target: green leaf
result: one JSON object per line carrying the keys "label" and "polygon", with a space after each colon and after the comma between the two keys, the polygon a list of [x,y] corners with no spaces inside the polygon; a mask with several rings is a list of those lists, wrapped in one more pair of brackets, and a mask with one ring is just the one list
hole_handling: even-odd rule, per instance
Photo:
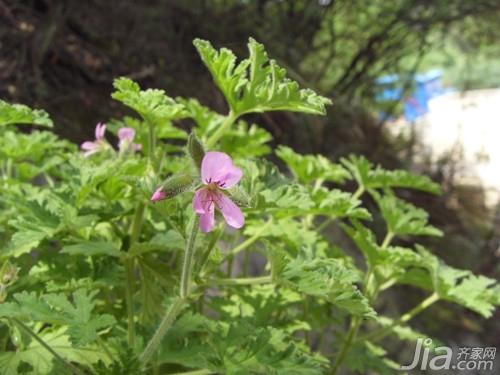
{"label": "green leaf", "polygon": [[93,342],[97,339],[97,331],[115,324],[115,319],[110,314],[105,314],[93,317],[92,312],[96,303],[93,299],[97,293],[96,291],[89,292],[84,289],[80,289],[72,294],[72,302],[63,294],[46,294],[39,297],[33,292],[25,292],[14,294],[13,298],[16,302],[8,302],[0,305],[0,317],[8,317],[52,324],[62,326],[68,326],[68,332],[73,343],[79,346],[83,346]]}
{"label": "green leaf", "polygon": [[371,318],[375,318],[376,314],[369,304],[368,300],[364,297],[355,284],[360,281],[358,272],[341,259],[334,259],[330,258],[322,259],[317,258],[313,259],[307,259],[300,256],[286,264],[279,278],[282,282],[302,293],[325,299],[338,307],[346,310],[353,315],[360,315]]}
{"label": "green leaf", "polygon": [[[377,322],[380,325],[385,328],[390,328],[390,331],[401,340],[405,340],[415,342],[419,339],[424,339],[429,337],[429,335],[415,330],[409,326],[403,325],[394,324],[394,320],[388,317],[384,316],[379,316]],[[433,339],[432,343],[428,347],[432,349],[442,345],[437,339]]]}
{"label": "green leaf", "polygon": [[298,181],[305,184],[311,183],[318,180],[323,181],[328,181],[341,183],[350,178],[350,174],[345,168],[338,164],[333,163],[325,157],[321,155],[302,155],[294,152],[291,148],[283,146],[279,146],[276,153],[282,160],[284,160]]}
{"label": "green leaf", "polygon": [[440,186],[432,181],[429,177],[416,175],[404,170],[394,170],[390,171],[382,169],[380,166],[374,167],[372,163],[362,156],[351,155],[347,158],[342,158],[341,162],[350,172],[353,177],[365,190],[394,187],[409,188],[424,191],[435,194],[440,194],[441,190]]}
{"label": "green leaf", "polygon": [[25,105],[19,104],[10,104],[0,99],[0,126],[14,124],[32,124],[49,127],[53,127],[53,123],[48,114],[43,110],[34,110]]}
{"label": "green leaf", "polygon": [[223,93],[234,114],[239,116],[245,113],[285,110],[317,114],[326,114],[325,106],[331,103],[329,99],[320,96],[308,89],[300,89],[298,84],[286,77],[286,70],[278,66],[274,60],[269,60],[263,45],[250,38],[248,43],[249,57],[236,65],[236,56],[229,50],[223,47],[220,51],[215,50],[209,42],[199,39],[194,40],[194,44],[217,85]]}
{"label": "green leaf", "polygon": [[372,195],[377,203],[382,215],[386,222],[388,231],[395,235],[414,235],[437,236],[443,236],[442,232],[438,229],[428,224],[428,214],[425,210],[418,208],[413,205],[398,198],[388,191],[382,196],[373,190]]}
{"label": "green leaf", "polygon": [[258,234],[260,238],[278,238],[286,244],[292,249],[296,251],[306,245],[311,245],[316,243],[319,241],[319,237],[316,231],[307,228],[300,222],[291,218],[283,218],[279,220],[268,223],[263,220],[257,219],[249,219],[245,225],[244,234],[250,237]]}
{"label": "green leaf", "polygon": [[[54,373],[55,361],[51,354],[38,342],[33,339],[26,348],[0,353],[0,372],[4,375],[15,375],[19,374],[18,368],[23,363],[29,364],[33,370],[32,374],[42,375]],[[99,348],[92,346],[77,348],[72,347],[66,334],[64,328],[53,331],[43,331],[37,333],[40,338],[56,352],[62,357],[68,361],[86,366],[90,366],[100,361],[109,364],[109,360],[105,353]]]}
{"label": "green leaf", "polygon": [[23,291],[23,292],[14,294],[13,297],[16,302],[7,302],[0,305],[0,317],[15,318],[23,320],[29,320],[62,325],[64,324],[64,320],[54,312],[48,304],[37,296],[35,292],[30,292]]}
{"label": "green leaf", "polygon": [[114,317],[108,314],[96,316],[91,316],[96,303],[94,299],[98,292],[94,291],[89,292],[84,289],[80,289],[72,294],[73,303],[72,304],[64,294],[48,294],[43,296],[43,299],[53,308],[56,313],[61,314],[61,317],[69,327],[68,332],[70,336],[71,342],[78,346],[84,346],[97,340],[99,330],[110,326],[115,323]]}
{"label": "green leaf", "polygon": [[122,77],[114,80],[114,86],[116,90],[112,95],[113,98],[121,102],[127,106],[133,109],[138,113],[146,120],[161,128],[168,127],[173,127],[169,121],[186,117],[186,113],[183,105],[178,103],[173,99],[167,96],[163,90],[157,89],[153,89],[141,90],[140,85],[128,78]]}
{"label": "green leaf", "polygon": [[236,123],[224,134],[219,142],[220,148],[229,154],[234,158],[246,158],[257,157],[269,154],[271,148],[267,143],[271,141],[272,137],[270,133],[254,124],[250,125],[244,121],[241,120]]}
{"label": "green leaf", "polygon": [[350,194],[337,189],[331,190],[322,187],[317,189],[310,188],[312,198],[316,205],[312,211],[313,214],[327,216],[333,218],[341,218],[345,217],[368,220],[371,219],[371,215],[365,208],[361,207],[360,208],[361,202]]}
{"label": "green leaf", "polygon": [[76,244],[71,245],[67,245],[62,248],[61,253],[72,255],[94,256],[98,255],[102,255],[116,257],[120,257],[120,252],[118,248],[113,244],[108,242],[90,241],[83,241]]}
{"label": "green leaf", "polygon": [[45,232],[30,230],[18,232],[12,236],[11,240],[6,249],[6,255],[14,257],[17,257],[23,254],[28,253],[33,249],[40,244],[41,241],[48,237],[49,237],[49,233]]}
{"label": "green leaf", "polygon": [[288,333],[283,330],[270,327],[257,327],[245,318],[240,317],[232,323],[210,320],[204,316],[188,313],[179,318],[163,341],[163,345],[158,354],[158,363],[178,364],[194,369],[202,367],[210,369],[215,373],[240,374],[310,375],[319,375],[323,373],[328,362],[323,356],[311,352],[309,348],[296,342]]}
{"label": "green leaf", "polygon": [[402,275],[399,279],[400,282],[417,286],[424,289],[433,290],[443,299],[459,304],[476,312],[486,318],[491,317],[496,307],[500,305],[500,285],[493,279],[488,278],[484,276],[477,276],[466,270],[457,269],[445,264],[444,262],[432,254],[422,246],[417,245],[417,249],[420,256],[417,262]]}
{"label": "green leaf", "polygon": [[372,373],[382,375],[390,375],[397,374],[400,367],[400,365],[386,357],[387,351],[379,346],[375,345],[368,341],[355,343],[346,357],[345,363],[348,368],[358,374],[370,374]]}
{"label": "green leaf", "polygon": [[356,244],[363,254],[368,264],[372,266],[375,266],[381,257],[380,251],[380,247],[377,245],[375,236],[372,231],[371,231],[356,220],[351,221],[353,227],[343,223],[340,224],[343,229],[351,238]]}
{"label": "green leaf", "polygon": [[174,230],[170,230],[164,233],[157,233],[150,241],[146,242],[142,242],[133,244],[130,249],[129,252],[130,255],[135,256],[157,251],[160,252],[165,252],[177,250],[183,250],[185,247],[185,240],[180,233]]}

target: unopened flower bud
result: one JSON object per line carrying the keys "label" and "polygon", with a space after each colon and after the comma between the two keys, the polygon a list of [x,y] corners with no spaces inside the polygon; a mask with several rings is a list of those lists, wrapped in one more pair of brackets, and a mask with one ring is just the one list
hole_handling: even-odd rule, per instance
{"label": "unopened flower bud", "polygon": [[194,185],[195,179],[191,174],[185,172],[176,174],[168,178],[161,186],[156,189],[151,198],[151,201],[155,202],[161,200],[172,198],[179,194],[184,192],[190,189]]}
{"label": "unopened flower bud", "polygon": [[187,145],[189,154],[191,157],[195,165],[198,169],[199,170],[201,169],[201,165],[205,152],[204,148],[201,142],[196,136],[194,132],[191,132],[191,133],[188,138]]}

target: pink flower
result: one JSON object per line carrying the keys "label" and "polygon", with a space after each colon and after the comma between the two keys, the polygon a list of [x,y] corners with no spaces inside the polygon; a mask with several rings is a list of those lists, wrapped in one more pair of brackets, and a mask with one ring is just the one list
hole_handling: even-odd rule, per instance
{"label": "pink flower", "polygon": [[153,202],[159,201],[167,198],[167,194],[163,191],[162,190],[162,186],[155,191],[150,200]]}
{"label": "pink flower", "polygon": [[121,152],[123,152],[132,149],[133,151],[137,151],[141,149],[141,145],[139,144],[133,143],[133,141],[135,137],[135,130],[132,128],[126,127],[118,129],[118,134],[119,142],[118,146]]}
{"label": "pink flower", "polygon": [[193,209],[200,217],[200,229],[204,232],[208,232],[212,231],[215,225],[215,208],[219,209],[228,225],[234,228],[241,228],[244,224],[244,217],[240,208],[222,191],[236,185],[240,180],[243,174],[242,170],[234,165],[231,158],[227,154],[220,152],[207,152],[202,160],[201,171],[201,177],[202,181],[205,186],[197,191],[193,199]]}
{"label": "pink flower", "polygon": [[86,157],[107,148],[108,146],[104,137],[105,132],[106,128],[106,124],[98,123],[95,129],[95,141],[87,141],[81,144],[81,149],[85,151],[84,154]]}

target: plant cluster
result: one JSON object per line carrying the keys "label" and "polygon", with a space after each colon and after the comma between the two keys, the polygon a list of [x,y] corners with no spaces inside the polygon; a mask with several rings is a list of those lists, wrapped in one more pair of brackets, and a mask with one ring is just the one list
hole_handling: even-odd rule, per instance
{"label": "plant cluster", "polygon": [[[386,170],[354,155],[335,163],[319,155],[301,155],[282,145],[273,152],[286,164],[290,173],[283,173],[268,160],[270,133],[241,119],[243,114],[280,110],[322,115],[330,101],[288,79],[285,70],[268,58],[263,46],[250,38],[248,58],[238,62],[230,49],[215,50],[209,42],[196,40],[194,44],[229,106],[228,115],[217,114],[194,99],[169,98],[163,90],[143,89],[128,77],[115,80],[113,98],[133,110],[137,116],[111,120],[96,127],[96,139],[77,147],[47,131],[20,132],[14,125],[30,124],[51,128],[52,122],[46,112],[0,101],[0,245],[0,374],[139,374],[143,373],[242,374],[334,374],[344,367],[356,372],[392,373],[398,364],[386,357],[379,340],[391,334],[408,341],[422,336],[407,325],[414,316],[437,301],[450,301],[464,306],[487,318],[500,302],[500,289],[495,280],[450,267],[418,243],[411,247],[394,246],[394,239],[443,235],[428,223],[428,213],[399,198],[396,189],[415,189],[437,195],[441,189],[428,178],[400,170]],[[422,289],[428,296],[406,314],[392,318],[381,315],[376,301],[380,294],[399,283]],[[325,230],[335,220],[359,250],[365,262],[341,247]],[[373,215],[380,215],[386,223],[386,237],[379,242],[369,225]],[[189,133],[173,124],[179,119],[191,119],[195,126]],[[360,198],[370,196],[379,208],[370,213]],[[349,180],[358,186],[354,194],[340,188]],[[117,148],[106,136],[106,130],[118,136]],[[260,259],[263,267],[254,267],[253,259]]]}

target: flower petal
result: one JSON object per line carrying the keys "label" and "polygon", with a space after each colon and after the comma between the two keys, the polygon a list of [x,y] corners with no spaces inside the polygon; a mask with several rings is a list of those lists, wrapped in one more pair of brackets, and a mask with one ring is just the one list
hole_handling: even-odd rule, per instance
{"label": "flower petal", "polygon": [[202,181],[206,184],[213,182],[217,182],[221,188],[229,188],[238,183],[242,176],[242,171],[234,165],[232,160],[229,155],[225,154],[226,153],[212,151],[206,153],[202,161],[201,169]]}
{"label": "flower petal", "polygon": [[229,168],[227,172],[224,176],[223,175],[219,181],[219,187],[223,189],[228,189],[236,185],[241,179],[243,175],[243,171],[239,168],[233,165],[232,165],[230,169]]}
{"label": "flower petal", "polygon": [[132,142],[135,137],[135,130],[132,128],[127,127],[123,127],[118,130],[118,138],[121,140],[126,140],[130,142]]}
{"label": "flower petal", "polygon": [[203,204],[204,196],[204,189],[201,189],[196,191],[194,196],[193,199],[193,210],[198,214],[203,214],[206,212]]}
{"label": "flower petal", "polygon": [[95,130],[95,134],[96,140],[100,140],[104,139],[104,136],[106,128],[106,124],[98,123],[96,126]]}
{"label": "flower petal", "polygon": [[95,150],[99,148],[99,145],[95,142],[87,141],[81,144],[81,149],[87,151]]}
{"label": "flower petal", "polygon": [[204,214],[210,212],[214,212],[215,209],[214,204],[214,200],[213,193],[207,189],[203,188],[196,191],[193,200],[193,208],[196,213],[200,214]]}
{"label": "flower petal", "polygon": [[230,198],[220,192],[217,196],[216,203],[218,208],[222,213],[228,225],[234,228],[240,228],[244,225],[245,221],[243,214],[241,210]]}
{"label": "flower petal", "polygon": [[211,232],[215,226],[215,211],[212,210],[204,214],[200,214],[200,230],[206,233]]}
{"label": "flower petal", "polygon": [[154,202],[162,200],[167,198],[167,197],[166,193],[162,190],[162,187],[160,187],[154,192],[150,200]]}

